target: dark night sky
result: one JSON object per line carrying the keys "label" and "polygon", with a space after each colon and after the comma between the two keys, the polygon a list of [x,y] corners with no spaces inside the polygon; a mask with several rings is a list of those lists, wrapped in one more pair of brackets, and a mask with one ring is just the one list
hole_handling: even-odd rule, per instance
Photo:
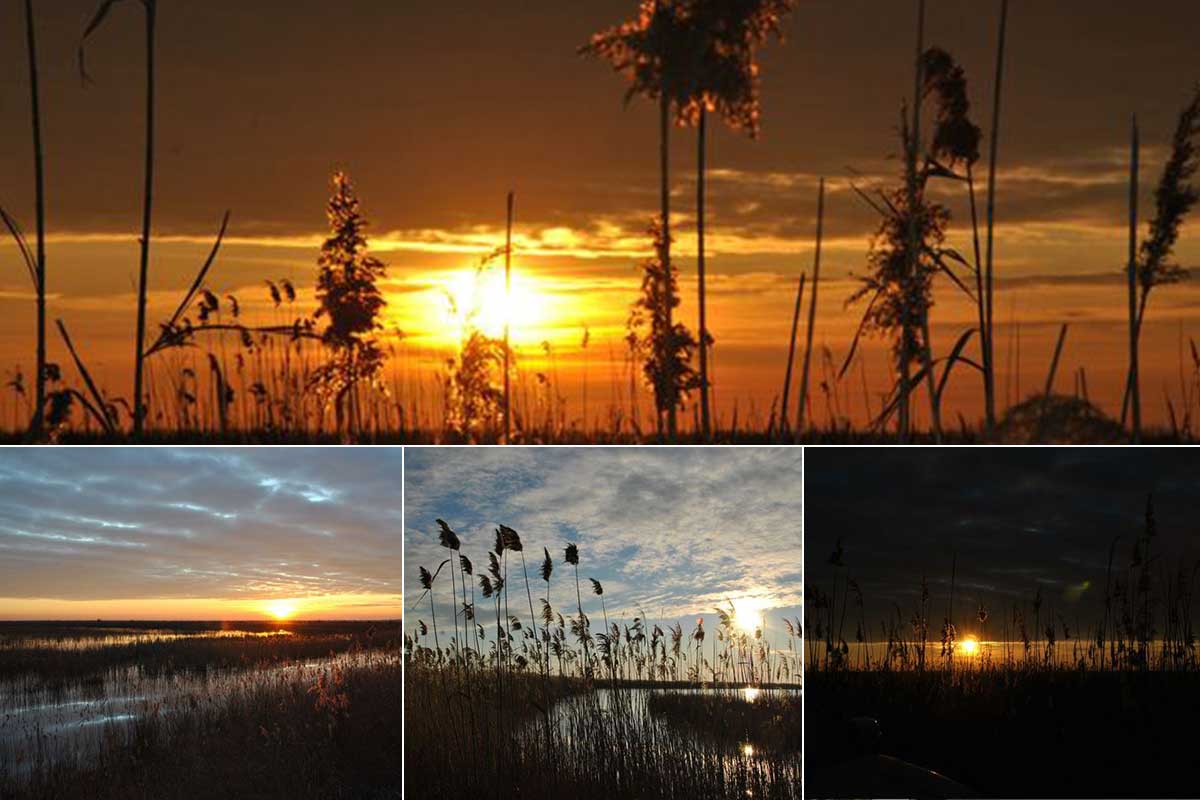
{"label": "dark night sky", "polygon": [[[956,622],[962,630],[975,630],[970,621],[981,601],[995,614],[1016,601],[1030,603],[1040,585],[1045,604],[1074,624],[1076,615],[1086,625],[1102,600],[1109,547],[1119,535],[1113,574],[1123,573],[1143,523],[1147,492],[1152,492],[1159,531],[1153,547],[1163,558],[1162,567],[1173,573],[1181,565],[1190,570],[1200,554],[1200,452],[1189,449],[1049,448],[806,449],[806,581],[830,592],[833,569],[826,562],[841,537],[847,574],[861,583],[869,621],[894,613],[892,603],[899,603],[907,621],[918,595],[922,573],[928,578],[934,617],[941,619],[949,590],[952,555],[957,553]],[[1070,589],[1091,581],[1076,601]]]}

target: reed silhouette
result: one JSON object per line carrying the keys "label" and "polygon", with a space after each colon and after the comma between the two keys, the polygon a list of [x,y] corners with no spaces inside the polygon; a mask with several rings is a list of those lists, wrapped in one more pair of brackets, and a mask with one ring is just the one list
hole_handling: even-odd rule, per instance
{"label": "reed silhouette", "polygon": [[[1009,27],[1008,0],[1000,0],[988,136],[973,118],[966,74],[949,49],[927,43],[925,3],[917,0],[912,91],[900,116],[900,177],[894,186],[860,186],[861,180],[817,180],[817,240],[805,320],[799,295],[779,395],[718,407],[711,291],[709,116],[754,139],[762,124],[760,52],[770,41],[780,39],[797,6],[792,0],[643,0],[630,20],[595,33],[577,52],[603,60],[626,79],[626,102],[641,96],[658,105],[659,197],[639,286],[630,283],[631,316],[626,338],[598,340],[596,326],[581,321],[577,348],[545,341],[520,351],[512,331],[512,270],[522,244],[508,191],[504,237],[480,257],[475,278],[482,281],[504,258],[504,299],[481,294],[476,309],[455,309],[459,322],[454,345],[413,345],[409,320],[385,322],[385,268],[367,249],[366,223],[347,177],[337,173],[328,211],[333,230],[319,254],[313,294],[275,276],[262,275],[272,309],[248,317],[235,296],[215,291],[211,277],[232,217],[226,212],[209,254],[170,317],[147,320],[156,192],[156,49],[160,4],[139,0],[144,28],[144,131],[132,392],[117,392],[87,365],[97,357],[94,343],[69,334],[66,320],[54,320],[70,364],[47,361],[47,234],[42,106],[35,2],[24,0],[32,129],[35,233],[27,239],[12,208],[0,212],[30,277],[36,308],[32,365],[14,365],[0,410],[11,438],[41,441],[137,441],[558,443],[659,442],[1046,442],[1191,441],[1200,407],[1200,355],[1180,329],[1178,390],[1164,390],[1162,424],[1147,430],[1140,348],[1151,292],[1187,277],[1174,253],[1194,204],[1200,105],[1195,93],[1180,113],[1154,196],[1154,215],[1142,226],[1137,209],[1143,131],[1130,144],[1128,251],[1124,257],[1128,360],[1119,415],[1104,413],[1065,337],[1035,356],[1051,363],[1041,394],[998,397],[995,316],[999,138]],[[848,299],[863,306],[861,324],[843,353],[825,343],[816,301],[829,295],[820,274],[824,226],[838,215],[835,192],[848,184],[881,215],[861,285]],[[696,327],[680,324],[679,221],[672,218],[669,143],[673,127],[696,127]],[[933,352],[934,307],[948,292],[971,305],[973,321]],[[978,419],[948,405],[948,389],[962,385],[964,369],[979,374],[982,402]],[[85,51],[123,2],[102,0],[83,28],[77,55],[86,81]],[[889,373],[868,377],[860,337],[880,334],[891,346]],[[957,196],[970,208],[970,251],[951,248],[949,200]],[[593,349],[608,347],[611,387],[607,407],[596,412]],[[568,398],[558,371],[565,360],[583,364],[578,396]],[[986,202],[978,203],[975,174],[987,146]],[[502,303],[503,336],[478,322]],[[1075,383],[1074,392],[1053,392],[1060,361]],[[1020,362],[1019,320],[1013,311],[1009,346]],[[1012,357],[1004,380],[1015,380]]]}
{"label": "reed silhouette", "polygon": [[[519,532],[500,525],[488,555],[488,574],[477,576],[484,598],[492,601],[493,617],[485,622],[462,591],[453,615],[464,623],[448,643],[421,619],[405,622],[406,771],[413,791],[418,785],[452,798],[513,792],[532,797],[551,797],[566,791],[584,797],[726,797],[733,793],[772,797],[800,797],[799,620],[785,620],[789,648],[777,650],[760,630],[748,633],[737,624],[732,609],[716,609],[720,622],[709,653],[702,619],[689,634],[680,622],[665,626],[650,622],[640,609],[632,620],[608,617],[605,586],[596,578],[588,578],[593,595],[600,598],[604,630],[595,632],[584,609],[578,571],[582,558],[577,544],[565,544],[561,562],[576,572],[576,606],[566,611],[551,605],[550,590],[555,562],[546,546],[539,572],[546,591],[535,610]],[[508,612],[507,554],[521,553],[528,619]],[[417,610],[430,598],[448,573],[417,566],[422,592],[411,604]],[[470,571],[462,537],[439,518],[439,541],[445,548],[456,544],[461,564]],[[688,747],[690,768],[678,757]]]}
{"label": "reed silhouette", "polygon": [[401,692],[398,622],[181,623],[157,622],[7,623],[0,625],[0,681],[5,685],[5,711],[0,726],[0,795],[7,797],[57,797],[206,796],[223,793],[263,797],[387,796],[400,794]]}
{"label": "reed silhouette", "polygon": [[[1134,536],[1097,532],[1110,543],[1094,556],[1108,563],[1101,597],[1091,603],[1093,617],[1081,619],[1078,598],[1091,584],[1068,590],[1064,599],[1043,596],[1041,584],[1021,598],[994,586],[993,598],[966,608],[955,604],[957,577],[964,564],[957,553],[920,553],[925,562],[942,564],[945,611],[939,622],[927,576],[912,575],[904,603],[872,597],[876,584],[856,580],[853,561],[839,538],[819,578],[810,570],[805,603],[807,725],[831,733],[807,750],[812,792],[829,797],[857,796],[870,775],[880,793],[922,792],[942,797],[912,764],[950,777],[971,792],[1014,797],[1183,796],[1191,778],[1180,711],[1200,705],[1200,671],[1193,620],[1197,564],[1162,550],[1152,494],[1146,497],[1141,529]],[[1154,765],[1149,771],[1127,769],[1129,763]],[[1094,766],[1083,770],[1064,767],[1085,762]],[[972,577],[973,592],[987,591]]]}

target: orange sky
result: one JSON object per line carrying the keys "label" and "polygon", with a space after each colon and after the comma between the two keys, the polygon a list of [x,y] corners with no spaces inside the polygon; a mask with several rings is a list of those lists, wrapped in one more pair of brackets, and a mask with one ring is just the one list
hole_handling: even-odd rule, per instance
{"label": "orange sky", "polygon": [[[356,0],[345,9],[309,0],[245,4],[223,1],[165,7],[159,14],[159,161],[150,322],[166,318],[204,256],[223,209],[233,209],[230,237],[210,278],[213,291],[236,293],[248,311],[268,313],[263,280],[290,277],[309,304],[329,173],[347,168],[361,193],[378,253],[389,263],[389,323],[406,333],[404,371],[433,376],[454,332],[441,287],[471,268],[479,254],[501,244],[504,192],[517,192],[517,263],[524,289],[515,328],[521,365],[534,372],[550,370],[539,344],[551,341],[560,388],[581,416],[582,327],[592,330],[586,359],[592,415],[612,392],[609,345],[620,357],[625,318],[638,286],[637,261],[647,248],[642,230],[657,206],[655,110],[643,101],[621,106],[622,80],[574,53],[591,32],[632,13],[632,1],[596,0],[568,6],[537,0],[480,26],[478,0],[445,9]],[[1186,31],[1200,26],[1196,5],[1170,0],[1155,14],[1131,13],[1126,5],[1071,1],[1013,9],[1003,122],[997,234],[997,367],[1006,371],[1010,314],[1021,322],[1020,394],[1041,386],[1058,323],[1072,323],[1057,388],[1070,391],[1075,369],[1085,367],[1092,401],[1114,413],[1125,362],[1123,264],[1127,118],[1137,111],[1143,130],[1142,209],[1147,213],[1174,120],[1200,64]],[[912,15],[906,5],[852,1],[802,4],[787,25],[787,41],[763,50],[764,135],[754,143],[715,124],[710,152],[710,311],[718,412],[763,421],[782,381],[795,279],[810,266],[817,176],[828,176],[825,259],[816,340],[840,364],[861,309],[844,309],[853,273],[861,273],[875,219],[847,185],[851,173],[865,186],[895,182],[896,114],[909,85]],[[117,396],[129,394],[140,173],[140,23],[136,4],[118,6],[91,46],[89,62],[96,84],[81,88],[73,58],[91,0],[66,0],[40,8],[50,225],[50,319],[63,318],[100,381]],[[1193,288],[1187,284],[1155,291],[1144,336],[1143,393],[1146,419],[1165,423],[1164,388],[1180,405],[1179,342],[1198,333]],[[17,121],[0,132],[0,159],[8,179],[2,201],[30,228],[31,190],[21,18],[15,4],[0,11],[10,78],[0,84],[0,103]],[[975,120],[988,128],[996,9],[929,0],[929,39],[952,51],[966,67]],[[0,365],[31,369],[33,307],[15,248],[0,248]],[[679,129],[672,141],[676,250],[683,294],[681,318],[695,330],[693,240],[694,134]],[[949,284],[936,289],[935,354],[945,351],[970,318]],[[951,380],[947,412],[979,415],[978,380],[966,371]],[[863,352],[870,394],[877,398],[887,382],[884,344],[875,340]],[[944,192],[954,241],[966,251],[964,197]],[[1185,225],[1177,258],[1194,266],[1200,250],[1192,225]],[[856,376],[844,411],[862,421],[861,376]],[[55,334],[50,354],[77,383]],[[11,425],[13,398],[0,395],[0,419]]]}

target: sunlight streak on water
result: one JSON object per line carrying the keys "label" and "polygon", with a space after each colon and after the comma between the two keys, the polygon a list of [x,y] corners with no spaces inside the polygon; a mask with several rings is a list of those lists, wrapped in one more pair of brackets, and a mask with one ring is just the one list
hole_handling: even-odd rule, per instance
{"label": "sunlight streak on water", "polygon": [[179,633],[146,629],[133,633],[119,632],[90,636],[38,637],[0,636],[0,649],[24,650],[31,649],[47,649],[74,652],[114,647],[189,639],[265,638],[293,635],[291,631],[281,629],[272,631],[218,630]]}

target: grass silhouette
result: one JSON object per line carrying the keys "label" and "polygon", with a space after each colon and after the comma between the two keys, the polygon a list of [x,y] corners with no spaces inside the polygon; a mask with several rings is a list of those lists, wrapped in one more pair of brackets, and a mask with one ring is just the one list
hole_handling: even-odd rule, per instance
{"label": "grass silhouette", "polygon": [[[466,323],[456,347],[420,349],[408,343],[404,320],[382,326],[381,264],[368,254],[362,226],[330,238],[311,302],[290,283],[262,274],[272,305],[260,318],[246,318],[236,297],[215,293],[209,280],[231,220],[226,213],[212,249],[172,316],[147,319],[155,197],[155,52],[159,2],[140,0],[145,32],[144,155],[132,391],[115,391],[88,367],[94,343],[70,338],[66,319],[56,324],[74,368],[72,378],[46,357],[47,239],[39,75],[33,0],[24,2],[34,158],[36,241],[27,241],[14,213],[0,212],[30,275],[37,306],[31,397],[25,386],[28,366],[15,365],[0,407],[9,437],[34,441],[429,442],[445,443],[866,442],[1191,441],[1200,407],[1200,358],[1180,333],[1178,398],[1163,391],[1167,425],[1144,431],[1138,354],[1150,293],[1187,275],[1171,254],[1195,202],[1200,108],[1195,95],[1181,112],[1155,193],[1155,212],[1139,242],[1137,210],[1131,206],[1128,262],[1129,361],[1116,436],[1088,395],[1086,371],[1073,372],[1076,404],[1064,403],[1042,390],[1043,420],[1027,420],[1038,395],[997,398],[994,307],[999,185],[997,166],[1009,9],[1001,0],[989,135],[968,118],[967,75],[945,49],[925,43],[925,4],[918,0],[912,87],[901,126],[902,175],[890,192],[851,184],[881,215],[881,227],[866,260],[870,280],[854,295],[865,300],[861,333],[874,331],[890,339],[894,364],[869,382],[856,335],[844,354],[822,345],[816,355],[819,255],[805,285],[811,294],[799,379],[799,408],[792,409],[793,366],[786,367],[783,391],[759,407],[717,409],[714,360],[720,324],[708,307],[706,119],[711,112],[737,130],[754,136],[761,120],[758,51],[781,32],[795,5],[789,0],[713,5],[690,0],[643,0],[629,21],[595,34],[580,51],[600,57],[628,78],[628,97],[641,95],[659,104],[660,197],[640,292],[630,283],[630,310],[646,325],[630,327],[628,340],[609,340],[612,396],[605,407],[588,398],[589,327],[582,323],[582,412],[569,411],[550,341],[535,356],[516,353],[506,312],[502,339]],[[678,319],[680,259],[672,254],[671,185],[667,147],[673,126],[698,127],[696,207],[698,322],[696,337]],[[974,317],[943,353],[934,354],[930,333],[935,300],[946,288],[969,299]],[[973,253],[963,255],[943,243],[950,212],[935,200],[955,184],[965,188]],[[979,373],[983,400],[979,420],[945,408],[946,390],[967,369]],[[504,239],[480,261],[480,273],[504,256],[506,299],[511,293],[514,223],[509,192]],[[119,6],[140,4],[102,0],[80,36],[79,57]],[[974,168],[987,144],[986,207],[977,209]],[[860,378],[866,421],[854,425],[849,405]],[[830,212],[818,190],[818,238]],[[801,320],[797,312],[787,362],[793,364]],[[1079,415],[1056,425],[1050,417],[1074,410]],[[619,388],[618,370],[628,370],[629,392]],[[885,389],[876,403],[867,382]],[[335,324],[316,329],[320,313]]]}
{"label": "grass silhouette", "polygon": [[[708,650],[702,621],[689,633],[678,623],[665,629],[640,613],[631,620],[609,618],[603,584],[589,577],[593,595],[602,598],[603,631],[594,632],[582,605],[582,590],[576,577],[576,605],[565,614],[549,602],[555,562],[546,546],[539,572],[546,591],[535,612],[520,533],[506,526],[498,527],[485,574],[475,576],[491,609],[482,613],[467,596],[463,580],[475,570],[460,538],[445,520],[438,520],[440,544],[458,558],[460,569],[455,635],[448,640],[421,618],[407,620],[404,634],[406,774],[409,788],[452,797],[514,793],[529,797],[725,797],[746,795],[786,798],[801,797],[798,622],[787,621],[790,649],[778,651],[758,632],[740,630],[730,610],[717,609],[721,621]],[[510,553],[521,554],[528,619],[509,614],[505,564]],[[455,583],[449,559],[438,568],[415,567],[423,592],[411,605],[420,610],[446,580]],[[577,573],[585,558],[575,543],[565,545],[561,562]]]}
{"label": "grass silhouette", "polygon": [[[844,797],[863,790],[849,775],[852,768],[863,775],[882,769],[885,757],[896,757],[947,776],[986,796],[1033,797],[1185,796],[1190,790],[1190,759],[1181,723],[1200,702],[1200,665],[1193,622],[1197,565],[1175,561],[1159,549],[1153,499],[1147,498],[1143,529],[1134,539],[1115,537],[1107,550],[1107,576],[1092,620],[1071,619],[1066,607],[1054,607],[1040,592],[993,607],[954,610],[955,558],[951,556],[945,611],[940,620],[926,580],[921,578],[907,607],[896,606],[870,626],[871,586],[859,587],[839,542],[827,562],[829,579],[806,587],[806,717],[808,730],[827,734],[813,739],[807,750],[811,790],[819,796]],[[868,719],[878,726],[877,740],[856,738]],[[915,790],[893,783],[892,794]],[[1130,763],[1148,766],[1149,771],[1128,769]]]}
{"label": "grass silhouette", "polygon": [[5,711],[0,728],[0,797],[195,797],[227,795],[266,797],[400,797],[401,666],[397,623],[320,622],[246,623],[3,623],[0,669]]}

